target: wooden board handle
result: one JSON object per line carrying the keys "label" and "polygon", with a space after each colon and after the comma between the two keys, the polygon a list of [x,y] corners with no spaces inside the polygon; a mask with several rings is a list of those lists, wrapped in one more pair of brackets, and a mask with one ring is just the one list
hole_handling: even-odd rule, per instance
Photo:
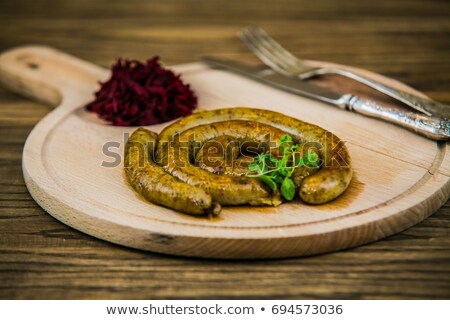
{"label": "wooden board handle", "polygon": [[10,49],[0,55],[0,82],[17,93],[57,106],[66,98],[74,94],[80,95],[80,93],[91,95],[98,86],[98,81],[105,80],[108,75],[107,71],[93,64],[48,47],[40,46],[27,46]]}

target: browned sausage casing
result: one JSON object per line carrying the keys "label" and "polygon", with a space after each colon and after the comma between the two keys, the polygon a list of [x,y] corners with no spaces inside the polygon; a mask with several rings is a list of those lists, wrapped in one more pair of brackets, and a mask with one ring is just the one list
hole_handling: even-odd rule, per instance
{"label": "browned sausage casing", "polygon": [[169,173],[180,180],[203,189],[216,201],[223,205],[238,205],[242,204],[257,205],[277,205],[281,203],[278,194],[274,195],[264,183],[258,179],[241,176],[219,175],[206,171],[194,165],[196,151],[207,141],[222,135],[231,136],[243,142],[257,142],[268,147],[273,143],[273,148],[278,148],[278,142],[285,132],[272,126],[252,121],[228,120],[230,121],[216,122],[192,127],[181,132],[172,139],[169,144],[160,144],[162,156],[159,162],[165,169]]}
{"label": "browned sausage casing", "polygon": [[153,203],[172,208],[178,211],[184,212],[193,215],[203,215],[207,214],[216,215],[220,212],[220,205],[213,202],[211,196],[202,189],[185,183],[170,175],[161,167],[153,161],[153,153],[156,142],[157,134],[143,128],[139,128],[130,136],[125,146],[125,163],[124,161],[126,175],[133,188],[147,200]]}

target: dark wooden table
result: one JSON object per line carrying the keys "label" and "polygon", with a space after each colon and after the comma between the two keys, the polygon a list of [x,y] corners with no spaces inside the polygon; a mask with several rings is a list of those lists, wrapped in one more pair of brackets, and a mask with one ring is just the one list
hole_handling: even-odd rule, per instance
{"label": "dark wooden table", "polygon": [[[413,298],[450,298],[450,206],[449,202],[430,218],[402,233],[362,247],[330,254],[306,258],[264,261],[219,261],[173,257],[134,250],[107,243],[76,231],[60,223],[44,212],[29,195],[23,181],[21,166],[21,153],[25,139],[35,124],[50,111],[51,107],[31,101],[0,88],[0,298],[23,299],[67,299],[252,298]],[[194,61],[206,54],[246,60],[252,56],[235,36],[237,30],[247,25],[261,25],[294,52],[302,57],[351,65],[385,74],[409,84],[438,100],[450,103],[450,1],[335,1],[206,1],[92,1],[14,0],[0,2],[0,50],[31,43],[53,46],[106,67],[118,56],[144,59],[158,53],[166,65]]]}

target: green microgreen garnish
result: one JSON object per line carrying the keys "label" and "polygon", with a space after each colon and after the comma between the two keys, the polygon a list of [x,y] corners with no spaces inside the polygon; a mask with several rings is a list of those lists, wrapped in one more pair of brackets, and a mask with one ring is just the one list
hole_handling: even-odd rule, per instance
{"label": "green microgreen garnish", "polygon": [[299,154],[300,144],[293,144],[292,137],[287,134],[280,138],[280,142],[279,149],[282,155],[279,159],[275,158],[272,154],[260,154],[255,157],[253,162],[249,164],[250,173],[246,175],[252,177],[256,177],[260,179],[274,191],[276,191],[280,185],[280,190],[281,194],[286,200],[291,201],[295,196],[295,185],[291,177],[295,169],[302,166],[318,166],[318,155],[308,148],[306,155],[300,158]]}

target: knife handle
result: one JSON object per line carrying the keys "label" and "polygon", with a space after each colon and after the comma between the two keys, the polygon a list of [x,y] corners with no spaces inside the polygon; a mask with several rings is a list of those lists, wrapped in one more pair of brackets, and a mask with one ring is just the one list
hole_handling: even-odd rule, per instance
{"label": "knife handle", "polygon": [[442,141],[450,140],[450,121],[433,117],[426,116],[421,114],[410,112],[406,112],[398,109],[382,106],[373,101],[367,100],[354,96],[348,96],[349,98],[344,105],[347,110],[352,111],[371,117],[380,119],[400,126],[433,140]]}
{"label": "knife handle", "polygon": [[391,97],[429,116],[437,116],[449,119],[450,115],[450,107],[442,103],[425,98],[420,97],[394,88],[371,79],[369,79],[353,72],[339,68],[320,68],[314,72],[317,73],[323,74],[330,73],[334,73],[355,80]]}

